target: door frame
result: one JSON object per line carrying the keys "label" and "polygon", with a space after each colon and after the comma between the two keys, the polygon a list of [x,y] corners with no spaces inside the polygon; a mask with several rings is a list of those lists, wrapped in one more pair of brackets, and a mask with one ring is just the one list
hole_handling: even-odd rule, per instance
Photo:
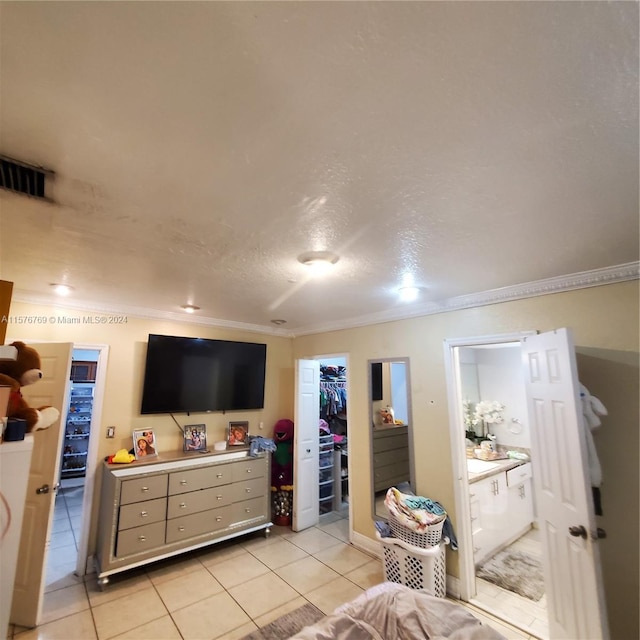
{"label": "door frame", "polygon": [[475,596],[475,565],[473,555],[473,549],[468,476],[467,472],[464,433],[461,427],[464,423],[463,404],[458,383],[460,376],[458,361],[454,356],[454,350],[461,347],[485,346],[517,342],[521,343],[523,338],[528,335],[536,335],[536,331],[521,332],[474,337],[446,339],[444,343],[444,358],[447,393],[449,408],[449,420],[452,466],[454,478],[454,500],[456,516],[460,576],[459,581],[459,593],[462,600],[468,602]]}
{"label": "door frame", "polygon": [[[351,378],[349,357],[349,353],[335,353],[328,354],[305,356],[299,356],[296,360],[315,360],[322,364],[322,360],[335,359],[343,359],[345,363],[346,373],[346,377],[347,409],[346,413],[347,419],[347,427],[349,430],[350,416],[349,408],[350,404],[350,382]],[[347,435],[347,463],[350,493],[349,494],[348,509],[349,515],[348,519],[349,523],[349,542],[353,542],[354,535],[353,526],[353,496],[351,491],[353,486],[352,483],[352,459],[351,438]],[[318,387],[318,395],[320,390]],[[320,414],[318,413],[318,419]]]}
{"label": "door frame", "polygon": [[73,349],[78,349],[98,351],[98,356],[93,406],[90,425],[84,488],[83,494],[81,528],[75,573],[80,577],[95,572],[93,557],[88,555],[89,539],[96,473],[100,462],[97,458],[99,447],[100,436],[98,432],[100,428],[104,396],[109,346],[105,344],[91,344],[73,342]]}

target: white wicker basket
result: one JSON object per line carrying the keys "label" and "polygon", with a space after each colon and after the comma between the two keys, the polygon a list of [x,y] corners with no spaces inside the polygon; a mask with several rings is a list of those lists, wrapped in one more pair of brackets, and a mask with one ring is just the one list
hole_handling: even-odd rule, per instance
{"label": "white wicker basket", "polygon": [[413,589],[426,591],[432,595],[442,598],[446,597],[446,566],[445,543],[427,548],[419,548],[394,538],[381,537],[376,531],[377,538],[382,542],[385,579],[386,581],[398,583]]}
{"label": "white wicker basket", "polygon": [[445,519],[444,518],[439,522],[428,526],[424,532],[417,532],[402,524],[393,513],[389,509],[388,514],[388,522],[395,536],[411,545],[422,548],[426,548],[437,545],[441,542],[442,536],[442,531]]}

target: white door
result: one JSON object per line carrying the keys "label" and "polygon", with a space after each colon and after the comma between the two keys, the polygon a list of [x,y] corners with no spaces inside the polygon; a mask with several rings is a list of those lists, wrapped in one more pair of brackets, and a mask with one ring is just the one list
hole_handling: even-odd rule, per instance
{"label": "white door", "polygon": [[34,445],[27,489],[20,546],[18,557],[10,622],[31,628],[36,625],[40,616],[45,583],[46,563],[60,463],[60,452],[63,433],[60,425],[65,423],[67,383],[69,379],[73,344],[69,343],[29,344],[40,354],[43,378],[33,384],[22,388],[22,394],[31,407],[50,406],[58,408],[61,413],[60,419],[47,429],[34,432]]}
{"label": "white door", "polygon": [[[545,558],[545,581],[547,597],[550,638],[573,640],[605,639],[609,637],[601,578],[595,519],[586,464],[586,443],[579,397],[577,370],[572,336],[566,328],[525,338],[521,344],[527,391],[527,398],[534,453],[532,457],[539,524],[542,535]],[[584,537],[576,536],[577,531],[584,531]]]}
{"label": "white door", "polygon": [[294,420],[294,485],[292,530],[299,531],[314,526],[319,520],[319,362],[314,360],[297,360],[296,376]]}

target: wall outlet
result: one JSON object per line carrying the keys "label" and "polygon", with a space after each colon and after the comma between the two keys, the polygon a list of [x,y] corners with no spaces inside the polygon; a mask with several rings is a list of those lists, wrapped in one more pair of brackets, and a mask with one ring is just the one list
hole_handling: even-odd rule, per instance
{"label": "wall outlet", "polygon": [[109,438],[114,438],[115,436],[115,426],[108,426],[107,429],[106,437]]}

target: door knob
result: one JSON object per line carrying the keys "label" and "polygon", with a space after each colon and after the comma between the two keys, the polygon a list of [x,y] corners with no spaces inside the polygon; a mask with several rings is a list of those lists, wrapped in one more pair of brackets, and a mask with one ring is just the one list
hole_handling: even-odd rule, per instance
{"label": "door knob", "polygon": [[578,537],[585,539],[587,538],[587,532],[584,526],[582,525],[578,525],[580,526],[573,526],[569,527],[569,532],[571,536]]}
{"label": "door knob", "polygon": [[49,485],[47,484],[45,484],[40,487],[36,489],[36,494],[44,494],[49,493],[50,489]]}
{"label": "door knob", "polygon": [[596,534],[595,539],[603,539],[607,537],[606,531],[603,529],[598,527],[596,531]]}

